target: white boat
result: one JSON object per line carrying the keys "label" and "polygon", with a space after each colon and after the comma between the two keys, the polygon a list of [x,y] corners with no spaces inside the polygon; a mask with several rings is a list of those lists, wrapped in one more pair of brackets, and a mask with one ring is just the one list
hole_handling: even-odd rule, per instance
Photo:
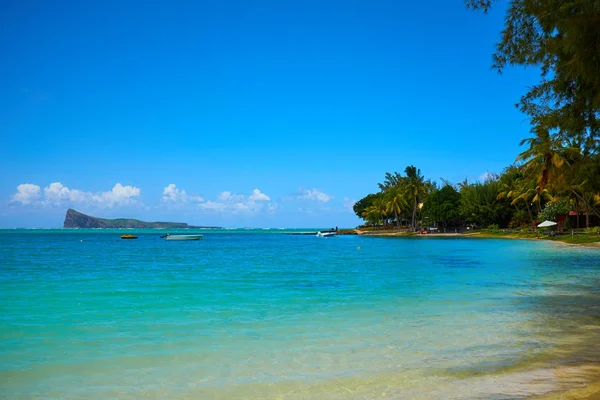
{"label": "white boat", "polygon": [[315,235],[318,237],[336,237],[338,234],[338,232],[336,231],[320,231]]}
{"label": "white boat", "polygon": [[177,235],[165,234],[165,239],[169,241],[179,241],[198,240],[202,240],[204,236],[200,235]]}

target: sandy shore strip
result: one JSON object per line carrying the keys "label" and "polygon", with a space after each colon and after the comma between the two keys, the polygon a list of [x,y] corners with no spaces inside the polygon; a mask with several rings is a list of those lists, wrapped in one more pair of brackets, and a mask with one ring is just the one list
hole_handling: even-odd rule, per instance
{"label": "sandy shore strip", "polygon": [[398,237],[423,238],[448,237],[480,238],[483,239],[506,239],[529,240],[539,240],[550,241],[557,244],[572,246],[580,246],[600,249],[600,241],[589,243],[569,243],[558,240],[553,240],[542,237],[523,237],[515,235],[505,235],[501,236],[491,235],[482,232],[462,233],[433,233],[421,234],[407,233],[406,231],[394,232],[383,232],[365,231],[358,229],[354,229],[353,233],[357,235],[368,236]]}
{"label": "sandy shore strip", "polygon": [[573,389],[563,392],[551,394],[540,397],[534,398],[537,400],[600,400],[600,381],[597,381],[583,388],[579,388]]}

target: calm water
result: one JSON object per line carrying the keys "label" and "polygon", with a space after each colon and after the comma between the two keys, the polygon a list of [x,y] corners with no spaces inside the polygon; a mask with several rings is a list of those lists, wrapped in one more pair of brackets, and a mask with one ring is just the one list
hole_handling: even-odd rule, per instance
{"label": "calm water", "polygon": [[[204,399],[355,399],[522,398],[579,385],[600,376],[600,251],[541,242],[474,239],[407,239],[346,236],[328,239],[288,235],[282,230],[206,231],[204,242],[165,242],[158,231],[56,230],[0,230],[0,399],[56,398],[81,399],[133,398]],[[120,233],[139,233],[139,240],[119,240]]]}

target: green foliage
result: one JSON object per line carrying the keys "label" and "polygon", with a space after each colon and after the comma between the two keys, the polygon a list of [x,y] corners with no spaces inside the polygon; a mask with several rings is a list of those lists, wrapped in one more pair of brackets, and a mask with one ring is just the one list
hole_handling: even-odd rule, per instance
{"label": "green foliage", "polygon": [[527,211],[523,210],[517,210],[513,215],[511,219],[508,224],[508,228],[519,228],[527,226],[531,223],[531,219],[528,214]]}
{"label": "green foliage", "polygon": [[465,3],[467,8],[476,9],[481,9],[485,12],[486,12],[491,8],[492,0],[465,0]]}
{"label": "green foliage", "polygon": [[369,194],[364,198],[355,203],[353,209],[357,216],[363,219],[370,224],[383,224],[395,221],[397,227],[399,228],[402,220],[412,218],[412,224],[415,226],[419,203],[427,198],[428,193],[435,188],[435,183],[425,180],[419,169],[413,166],[409,166],[405,168],[406,177],[396,172],[385,174],[384,182],[378,184],[381,191],[375,194]]}
{"label": "green foliage", "polygon": [[[493,66],[501,71],[508,65],[535,66],[540,67],[541,75],[540,82],[521,98],[518,107],[531,118],[532,125],[555,132],[555,136],[574,140],[574,144],[585,152],[591,149],[598,149],[597,138],[600,132],[600,65],[599,61],[600,47],[600,2],[596,0],[510,0],[505,19],[505,27],[493,58]],[[466,0],[467,7],[489,9],[491,0]]]}
{"label": "green foliage", "polygon": [[460,204],[460,193],[450,185],[446,184],[442,189],[432,192],[424,203],[423,210],[424,216],[429,218],[430,222],[437,223],[443,226],[454,225],[457,223],[460,218],[459,208]]}
{"label": "green foliage", "polygon": [[543,221],[547,220],[552,221],[556,221],[557,216],[564,215],[569,213],[569,209],[565,201],[559,201],[555,202],[547,202],[543,210],[539,215],[539,219]]}
{"label": "green foliage", "polygon": [[416,217],[420,200],[426,196],[428,187],[427,183],[424,178],[419,169],[412,165],[406,167],[405,171],[406,177],[404,187],[405,194],[408,199],[412,200],[412,227],[416,228]]}
{"label": "green foliage", "polygon": [[394,172],[394,174],[390,174],[389,172],[386,172],[384,182],[378,184],[379,187],[382,192],[385,192],[391,189],[393,189],[399,187],[403,184],[403,180],[406,179],[400,175],[398,172]]}
{"label": "green foliage", "polygon": [[378,225],[384,223],[387,216],[387,212],[385,199],[383,193],[378,193],[375,197],[371,205],[363,212],[363,216],[369,224],[374,225]]}
{"label": "green foliage", "polygon": [[355,213],[359,218],[363,218],[363,214],[368,207],[372,206],[374,201],[379,195],[380,194],[370,194],[365,197],[359,200],[354,204],[353,209]]}
{"label": "green foliage", "polygon": [[[521,97],[517,107],[526,114],[531,124],[532,136],[520,142],[526,147],[517,158],[517,164],[506,168],[500,176],[494,176],[484,182],[462,183],[457,197],[446,185],[439,190],[412,165],[404,170],[405,175],[386,173],[384,182],[378,185],[385,200],[374,202],[371,194],[355,205],[355,212],[362,217],[383,222],[389,219],[411,218],[414,227],[420,202],[424,203],[423,214],[444,225],[458,219],[482,226],[495,225],[516,227],[526,225],[536,218],[552,220],[567,207],[587,215],[585,224],[589,226],[589,215],[600,215],[600,0],[509,0],[505,20],[505,26],[493,57],[493,66],[500,71],[512,65],[540,67],[540,82]],[[467,8],[487,11],[495,4],[494,0],[464,0]]]}
{"label": "green foliage", "polygon": [[461,194],[459,211],[462,217],[466,222],[473,223],[482,226],[487,226],[491,224],[499,224],[506,227],[512,213],[509,202],[497,199],[501,188],[499,181],[495,176],[482,183],[478,182],[471,184],[465,182],[461,185]]}
{"label": "green foliage", "polygon": [[495,233],[500,232],[500,228],[498,224],[492,224],[487,227],[488,231]]}
{"label": "green foliage", "polygon": [[[514,207],[526,206],[531,219],[535,212],[541,213],[544,203],[568,200],[572,208],[600,216],[596,201],[600,196],[600,152],[600,32],[600,0],[509,0],[505,20],[505,27],[493,58],[493,66],[501,71],[509,65],[532,66],[539,67],[541,72],[540,82],[522,96],[517,106],[530,120],[533,136],[522,141],[527,147],[516,160],[523,163],[519,168],[523,175],[514,185],[507,185],[499,194],[500,198],[510,198]],[[485,13],[492,5],[494,0],[465,0],[467,8],[482,9]]]}
{"label": "green foliage", "polygon": [[403,190],[402,186],[391,186],[384,194],[387,215],[393,215],[396,222],[397,229],[400,227],[400,218],[403,212],[405,213],[408,208],[408,204],[404,196]]}

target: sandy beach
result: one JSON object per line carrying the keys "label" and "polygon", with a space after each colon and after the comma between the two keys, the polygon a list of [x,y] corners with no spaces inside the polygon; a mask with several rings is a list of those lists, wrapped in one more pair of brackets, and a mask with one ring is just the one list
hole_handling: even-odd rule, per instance
{"label": "sandy beach", "polygon": [[[514,239],[527,240],[549,240],[545,238],[525,238],[514,235],[499,236],[497,237],[479,232],[465,234],[455,233],[442,233],[409,235],[405,232],[380,232],[364,231],[359,229],[355,229],[356,234],[360,235],[371,236],[402,237],[428,238],[447,237],[482,238]],[[548,394],[540,397],[535,397],[536,400],[600,400],[600,379],[590,384],[586,384],[584,387],[580,387],[560,392]],[[559,241],[553,241],[553,243],[568,246],[579,246],[590,247],[600,249],[600,241],[593,243],[567,243]],[[596,374],[596,370],[600,367],[593,366],[594,371],[593,374]],[[577,379],[577,374],[571,379]]]}
{"label": "sandy beach", "polygon": [[536,400],[600,400],[600,380],[593,383],[582,388],[578,388],[570,390],[563,392],[552,394],[536,398]]}
{"label": "sandy beach", "polygon": [[597,242],[585,243],[571,243],[563,241],[559,239],[552,239],[543,236],[539,237],[524,237],[516,235],[497,235],[480,232],[464,233],[438,233],[416,234],[409,233],[405,231],[391,232],[387,231],[381,232],[356,229],[347,232],[352,232],[357,235],[370,236],[400,237],[421,238],[460,237],[466,238],[497,239],[537,240],[552,241],[553,243],[571,246],[582,246],[600,249],[600,237]]}

